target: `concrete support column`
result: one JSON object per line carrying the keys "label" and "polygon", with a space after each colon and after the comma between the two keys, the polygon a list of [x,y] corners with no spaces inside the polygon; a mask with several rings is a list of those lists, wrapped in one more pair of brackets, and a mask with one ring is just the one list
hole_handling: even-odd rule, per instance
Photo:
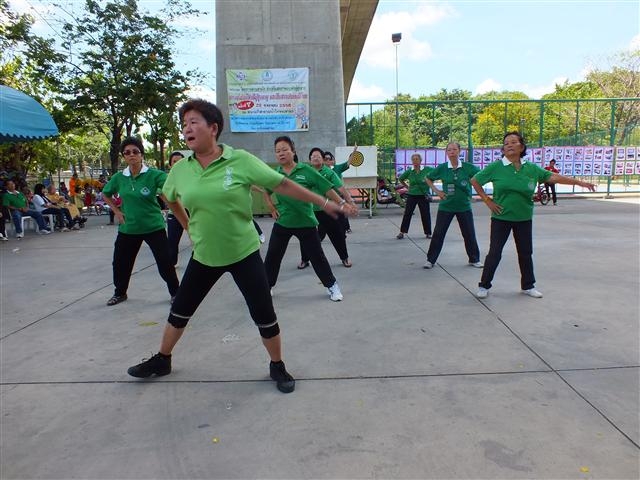
{"label": "concrete support column", "polygon": [[346,141],[344,106],[344,95],[339,0],[217,0],[216,5],[216,91],[217,103],[228,120],[226,69],[253,68],[309,68],[309,131],[302,132],[232,133],[226,125],[220,140],[238,148],[243,148],[268,162],[274,162],[273,141],[278,135],[288,135],[294,140],[300,160],[306,160],[309,149],[316,146],[333,151],[336,145],[344,145]]}

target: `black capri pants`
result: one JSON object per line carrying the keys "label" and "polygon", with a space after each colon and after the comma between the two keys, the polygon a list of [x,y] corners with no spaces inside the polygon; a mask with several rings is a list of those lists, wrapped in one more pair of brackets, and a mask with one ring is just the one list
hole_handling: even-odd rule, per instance
{"label": "black capri pants", "polygon": [[213,267],[204,265],[191,257],[181,281],[179,289],[170,311],[168,322],[176,328],[184,328],[211,289],[224,273],[230,272],[244,298],[254,323],[258,326],[262,338],[271,338],[276,336],[280,333],[263,262],[258,250],[257,250],[240,261],[229,265]]}

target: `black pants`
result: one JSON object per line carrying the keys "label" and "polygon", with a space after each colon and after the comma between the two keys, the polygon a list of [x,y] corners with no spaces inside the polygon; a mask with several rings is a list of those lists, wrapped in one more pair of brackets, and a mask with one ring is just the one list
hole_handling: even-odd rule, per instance
{"label": "black pants", "polygon": [[492,217],[491,221],[490,242],[489,251],[485,259],[484,266],[479,286],[487,289],[491,288],[494,275],[500,261],[503,248],[512,230],[517,253],[521,275],[521,288],[525,291],[534,287],[535,281],[532,255],[533,251],[532,238],[532,220],[517,222],[498,220]]}
{"label": "black pants", "polygon": [[269,284],[272,287],[276,284],[282,260],[285,254],[290,239],[293,235],[297,238],[304,249],[308,253],[311,264],[316,274],[324,286],[328,288],[334,284],[336,280],[333,274],[322,248],[316,227],[296,228],[288,228],[275,223],[272,230],[265,260],[265,267]]}
{"label": "black pants", "polygon": [[168,248],[170,264],[174,266],[178,264],[178,257],[179,245],[184,229],[180,223],[172,213],[167,216],[167,226]]}
{"label": "black pants", "polygon": [[127,293],[131,275],[136,258],[143,241],[147,243],[151,250],[157,265],[158,271],[163,280],[166,282],[170,295],[174,296],[178,290],[179,283],[174,266],[170,264],[167,243],[167,236],[165,230],[163,229],[157,231],[145,234],[127,234],[119,232],[116,239],[114,247],[113,264],[113,279],[115,287],[115,296],[120,296]]}
{"label": "black pants", "polygon": [[[315,211],[315,215],[319,223],[317,228],[319,237],[321,242],[327,235],[338,254],[341,260],[348,260],[349,256],[346,243],[346,234],[344,228],[344,224],[340,217],[335,219],[323,211]],[[309,261],[309,255],[306,251],[302,243],[300,244],[301,258],[303,262]]]}
{"label": "black pants", "polygon": [[432,231],[429,201],[425,195],[408,195],[407,197],[405,209],[400,229],[401,233],[408,233],[412,215],[417,204],[420,212],[423,231],[425,235],[431,235]]}
{"label": "black pants", "polygon": [[427,255],[427,259],[430,263],[435,264],[442,249],[445,237],[449,227],[454,217],[457,219],[460,230],[464,240],[465,248],[470,263],[475,263],[479,261],[480,253],[476,238],[474,226],[473,215],[471,210],[460,212],[450,212],[438,210],[432,239],[431,239]]}
{"label": "black pants", "polygon": [[553,204],[557,204],[556,189],[555,183],[545,183],[545,188],[547,195],[549,195],[551,189],[551,192]]}
{"label": "black pants", "polygon": [[[207,266],[191,258],[184,273],[180,288],[172,306],[168,321],[177,328],[184,328],[211,289],[224,273],[229,272],[243,295],[252,318],[255,323],[261,330],[261,334],[267,338],[271,338],[279,333],[277,326],[277,319],[274,309],[264,266],[258,250],[238,262],[229,265],[216,267]],[[266,334],[262,329],[268,329],[271,334]]]}
{"label": "black pants", "polygon": [[0,234],[1,234],[6,237],[6,221],[11,218],[11,215],[8,208],[4,206],[0,207],[2,213],[2,217],[0,219]]}
{"label": "black pants", "polygon": [[[70,228],[74,225],[75,221],[73,220],[69,211],[67,208],[47,208],[41,211],[42,215],[48,214],[52,214],[56,216],[56,226],[60,228],[66,227]],[[52,224],[49,228],[55,228]]]}

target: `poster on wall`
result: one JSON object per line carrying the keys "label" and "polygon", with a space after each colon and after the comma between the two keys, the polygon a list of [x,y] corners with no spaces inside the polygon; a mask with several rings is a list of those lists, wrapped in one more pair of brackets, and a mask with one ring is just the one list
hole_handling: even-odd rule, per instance
{"label": "poster on wall", "polygon": [[544,166],[543,161],[543,149],[539,148],[535,148],[534,150],[533,148],[533,163],[539,166]]}
{"label": "poster on wall", "polygon": [[635,164],[635,173],[636,175],[640,175],[640,161],[636,161]]}
{"label": "poster on wall", "polygon": [[615,170],[614,174],[617,175],[622,175],[624,174],[625,166],[625,161],[623,160],[619,161],[617,161],[615,165]]}
{"label": "poster on wall", "polygon": [[594,157],[594,148],[592,147],[585,147],[583,160],[588,161],[592,161]]}
{"label": "poster on wall", "polygon": [[629,161],[633,161],[637,159],[636,156],[636,147],[627,147],[626,150],[626,160]]}
{"label": "poster on wall", "polygon": [[482,149],[474,149],[473,152],[472,162],[476,167],[481,168],[482,168],[482,160],[483,154],[481,150]]}
{"label": "poster on wall", "polygon": [[595,160],[594,159],[592,174],[598,176],[602,175],[603,169],[603,161]]}
{"label": "poster on wall", "polygon": [[230,129],[233,132],[309,131],[309,68],[282,68],[280,69],[227,69],[226,74]]}
{"label": "poster on wall", "polygon": [[626,161],[625,164],[624,174],[627,175],[633,175],[635,171],[635,166],[636,162],[634,161]]}
{"label": "poster on wall", "polygon": [[623,147],[616,147],[615,152],[616,150],[616,160],[625,160],[625,148]]}
{"label": "poster on wall", "polygon": [[568,176],[572,176],[573,174],[573,163],[569,163],[567,162],[557,166],[557,168],[561,173],[563,175]]}
{"label": "poster on wall", "polygon": [[554,159],[554,153],[553,147],[545,147],[544,150],[544,157],[545,165],[546,163],[547,165],[550,160]]}
{"label": "poster on wall", "polygon": [[602,175],[609,176],[611,176],[612,172],[612,162],[604,160],[606,161],[603,162],[602,171]]}
{"label": "poster on wall", "polygon": [[574,150],[574,159],[578,161],[582,161],[584,158],[584,148],[582,147],[576,147]]}

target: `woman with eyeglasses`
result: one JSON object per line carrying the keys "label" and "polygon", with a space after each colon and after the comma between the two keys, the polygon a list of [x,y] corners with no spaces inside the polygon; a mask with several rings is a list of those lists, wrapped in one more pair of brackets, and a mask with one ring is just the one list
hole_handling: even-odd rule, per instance
{"label": "woman with eyeglasses", "polygon": [[[179,283],[174,266],[170,263],[168,243],[164,219],[156,196],[163,186],[168,175],[164,172],[147,166],[143,163],[144,149],[141,141],[134,137],[126,137],[121,144],[120,151],[128,166],[121,172],[116,173],[103,188],[104,201],[108,204],[118,221],[118,234],[114,245],[113,266],[114,295],[108,300],[107,305],[112,306],[127,300],[127,292],[131,275],[136,258],[143,241],[147,243],[151,250],[161,277],[166,282],[172,302],[178,290]],[[119,207],[112,197],[117,193],[122,201]]]}
{"label": "woman with eyeglasses", "polygon": [[[539,183],[556,183],[580,186],[594,192],[596,185],[545,170],[531,162],[524,161],[527,146],[520,132],[512,131],[504,135],[502,148],[503,158],[490,164],[472,178],[471,183],[478,194],[492,212],[489,251],[485,259],[483,271],[476,296],[481,299],[487,297],[496,270],[500,261],[504,246],[512,231],[517,252],[521,276],[521,293],[534,298],[542,298],[542,293],[535,288],[535,280],[532,256],[533,250],[532,234],[533,194]],[[493,198],[489,197],[482,186],[489,182],[493,182]]]}

